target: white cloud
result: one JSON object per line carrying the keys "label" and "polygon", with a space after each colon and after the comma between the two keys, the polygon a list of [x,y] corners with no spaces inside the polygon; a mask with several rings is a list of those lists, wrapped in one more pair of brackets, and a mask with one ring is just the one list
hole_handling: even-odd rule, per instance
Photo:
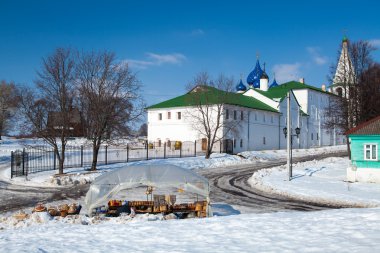
{"label": "white cloud", "polygon": [[301,75],[300,69],[301,65],[300,63],[295,63],[293,64],[278,64],[274,65],[273,70],[273,71],[275,74],[277,82],[282,83],[294,80],[298,80],[298,79]]}
{"label": "white cloud", "polygon": [[190,35],[193,36],[200,36],[205,34],[205,31],[201,29],[196,29],[192,31],[191,31]]}
{"label": "white cloud", "polygon": [[314,62],[318,65],[323,65],[327,63],[328,62],[328,58],[325,56],[321,56],[320,53],[320,49],[317,47],[307,47],[307,50],[311,56]]}
{"label": "white cloud", "polygon": [[131,68],[145,69],[151,66],[160,66],[164,64],[168,64],[179,65],[188,58],[182,54],[178,53],[166,54],[146,53],[147,57],[146,58],[148,59],[144,60],[140,60],[128,59],[123,61],[128,64]]}
{"label": "white cloud", "polygon": [[369,42],[372,46],[376,47],[380,47],[380,39],[371,39],[373,40],[369,40]]}

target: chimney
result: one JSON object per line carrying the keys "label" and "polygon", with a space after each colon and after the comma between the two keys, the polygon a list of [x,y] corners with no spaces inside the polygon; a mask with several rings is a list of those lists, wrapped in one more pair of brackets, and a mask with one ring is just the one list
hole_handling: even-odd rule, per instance
{"label": "chimney", "polygon": [[321,87],[322,91],[326,92],[326,85],[324,84],[323,83]]}
{"label": "chimney", "polygon": [[299,79],[299,82],[303,84],[305,84],[305,77],[304,79],[303,77]]}

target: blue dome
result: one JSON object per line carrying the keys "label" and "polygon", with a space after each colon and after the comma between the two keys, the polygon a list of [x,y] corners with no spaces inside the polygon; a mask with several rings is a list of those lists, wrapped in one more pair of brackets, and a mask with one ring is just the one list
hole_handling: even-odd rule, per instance
{"label": "blue dome", "polygon": [[260,78],[263,72],[263,71],[260,66],[259,60],[257,60],[256,65],[253,71],[248,75],[247,79],[247,83],[255,88],[260,88]]}
{"label": "blue dome", "polygon": [[272,83],[269,87],[270,88],[275,87],[280,85],[277,83],[275,77]]}
{"label": "blue dome", "polygon": [[246,91],[247,89],[247,88],[243,83],[241,79],[239,83],[236,87],[236,90],[239,91]]}

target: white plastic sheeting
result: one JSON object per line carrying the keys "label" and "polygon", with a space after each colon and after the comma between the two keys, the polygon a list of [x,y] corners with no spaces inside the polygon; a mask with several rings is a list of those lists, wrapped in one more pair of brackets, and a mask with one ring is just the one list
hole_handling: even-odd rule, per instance
{"label": "white plastic sheeting", "polygon": [[173,165],[145,165],[125,166],[97,177],[91,185],[89,190],[86,195],[85,202],[89,215],[91,215],[93,209],[102,205],[106,205],[109,199],[110,199],[120,191],[141,186],[166,187],[173,187],[191,193],[197,194],[204,197],[209,203],[209,185],[207,179],[189,170]]}

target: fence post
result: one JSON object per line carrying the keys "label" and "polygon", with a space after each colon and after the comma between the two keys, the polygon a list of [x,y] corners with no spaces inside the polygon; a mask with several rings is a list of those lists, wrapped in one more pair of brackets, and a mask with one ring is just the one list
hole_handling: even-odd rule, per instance
{"label": "fence post", "polygon": [[181,141],[180,148],[180,158],[182,158],[182,143]]}
{"label": "fence post", "polygon": [[23,148],[22,157],[22,165],[23,175],[25,175],[25,148]]}
{"label": "fence post", "polygon": [[14,153],[15,152],[11,151],[11,178],[13,178],[14,164]]}
{"label": "fence post", "polygon": [[146,151],[147,149],[146,154],[146,160],[148,160],[148,156],[149,150],[148,151],[149,145],[147,141],[146,147]]}
{"label": "fence post", "polygon": [[81,145],[81,167],[83,167],[83,145]]}
{"label": "fence post", "polygon": [[106,166],[108,163],[107,159],[108,159],[107,155],[108,157],[108,145],[106,145],[105,148],[105,162]]}
{"label": "fence post", "polygon": [[194,157],[196,157],[196,141],[195,139],[194,146]]}
{"label": "fence post", "polygon": [[220,139],[219,144],[220,142],[220,153],[222,153],[222,141]]}
{"label": "fence post", "polygon": [[164,144],[164,159],[166,159],[166,141]]}
{"label": "fence post", "polygon": [[54,160],[53,162],[54,166],[54,170],[56,170],[56,150],[54,147],[53,151],[54,157],[53,156]]}
{"label": "fence post", "polygon": [[129,144],[127,144],[127,164],[129,161]]}

